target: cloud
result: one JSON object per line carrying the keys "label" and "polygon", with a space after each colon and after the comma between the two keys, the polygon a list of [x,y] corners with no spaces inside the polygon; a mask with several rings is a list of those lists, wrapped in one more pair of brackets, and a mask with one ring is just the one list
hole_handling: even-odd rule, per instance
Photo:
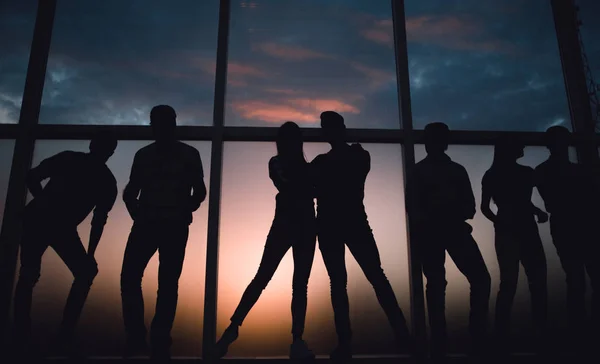
{"label": "cloud", "polygon": [[514,45],[506,41],[492,37],[481,39],[482,34],[486,34],[485,29],[478,24],[468,19],[452,15],[435,16],[423,15],[425,16],[411,17],[407,18],[406,22],[407,36],[409,42],[413,42],[431,44],[446,48],[458,50],[509,53],[514,53],[516,49]]}
{"label": "cloud", "polygon": [[249,100],[234,102],[232,106],[234,111],[244,118],[274,123],[280,123],[286,120],[293,120],[297,122],[308,123],[314,123],[318,122],[320,113],[324,110],[335,110],[341,113],[346,113],[357,114],[361,112],[357,107],[336,99],[321,99],[299,98],[293,98],[274,102],[258,100]]}
{"label": "cloud", "polygon": [[391,84],[395,84],[396,80],[396,74],[392,72],[386,70],[370,67],[358,62],[351,62],[351,66],[355,69],[363,73],[368,78],[369,82],[369,87],[376,90]]}
{"label": "cloud", "polygon": [[270,56],[290,61],[302,61],[314,59],[325,59],[332,58],[332,56],[305,48],[297,46],[291,46],[273,42],[265,42],[253,46],[253,50],[258,50]]}
{"label": "cloud", "polygon": [[361,34],[364,38],[391,48],[395,47],[394,46],[393,21],[391,19],[376,20],[370,27],[361,31]]}

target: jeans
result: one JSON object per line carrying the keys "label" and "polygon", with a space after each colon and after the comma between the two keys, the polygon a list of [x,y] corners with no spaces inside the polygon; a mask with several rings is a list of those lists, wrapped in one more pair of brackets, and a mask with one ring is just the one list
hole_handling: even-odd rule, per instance
{"label": "jeans", "polygon": [[509,226],[495,225],[495,246],[500,272],[500,288],[497,296],[495,318],[495,330],[499,340],[505,340],[509,334],[511,310],[517,288],[519,272],[519,265],[522,264],[528,279],[529,290],[531,295],[531,305],[534,327],[538,333],[542,333],[546,330],[547,316],[547,267],[545,253],[536,223],[532,218],[528,224]]}
{"label": "jeans", "polygon": [[[563,269],[566,275],[567,287],[567,309],[572,335],[581,337],[591,334],[598,338],[597,329],[600,325],[600,250],[598,246],[600,244],[594,224],[598,222],[572,221],[556,218],[552,216],[550,222],[551,234]],[[586,288],[586,271],[593,289],[591,320],[588,325],[587,311],[585,302]]]}
{"label": "jeans", "polygon": [[31,313],[33,289],[40,277],[42,257],[48,247],[52,247],[67,266],[74,276],[74,280],[70,290],[64,310],[60,330],[61,337],[65,339],[72,339],[75,330],[93,281],[97,274],[98,270],[95,260],[88,255],[79,237],[76,227],[64,227],[32,221],[25,223],[23,238],[21,244],[20,256],[21,264],[14,300],[14,317],[16,334],[19,339],[27,340],[31,333]]}
{"label": "jeans", "polygon": [[158,289],[155,313],[151,326],[151,341],[154,348],[168,348],[171,344],[171,331],[176,313],[178,297],[178,282],[182,271],[189,230],[189,226],[186,221],[151,221],[146,222],[135,222],[130,233],[125,252],[121,275],[121,288],[123,316],[125,328],[128,340],[138,342],[145,340],[147,330],[144,321],[144,304],[141,283],[146,266],[154,254],[158,251],[159,257]]}
{"label": "jeans", "polygon": [[349,219],[342,221],[318,219],[318,233],[319,247],[330,279],[332,304],[334,312],[335,327],[340,344],[347,345],[351,343],[352,334],[349,311],[349,304],[347,290],[347,273],[345,261],[345,247],[347,246],[375,291],[379,303],[386,315],[398,340],[402,340],[408,337],[409,332],[405,318],[394,293],[393,289],[382,268],[379,252],[372,231],[366,218]]}
{"label": "jeans", "polygon": [[251,309],[258,300],[262,292],[266,287],[286,253],[291,248],[293,253],[294,269],[292,287],[292,301],[291,305],[292,317],[292,334],[296,337],[301,337],[304,331],[307,303],[307,287],[312,267],[316,245],[316,234],[314,217],[297,218],[290,216],[280,216],[276,215],[267,238],[260,264],[256,275],[246,289],[231,319],[232,324],[240,326]]}
{"label": "jeans", "polygon": [[461,273],[466,277],[470,284],[470,306],[469,329],[474,346],[481,345],[481,341],[486,334],[491,286],[491,279],[485,263],[477,244],[471,234],[472,229],[468,223],[449,224],[441,223],[434,223],[420,229],[417,235],[423,271],[427,281],[426,286],[426,295],[431,333],[432,349],[432,355],[445,354],[447,334],[445,312],[445,295],[447,283],[446,279],[445,262],[447,251]]}

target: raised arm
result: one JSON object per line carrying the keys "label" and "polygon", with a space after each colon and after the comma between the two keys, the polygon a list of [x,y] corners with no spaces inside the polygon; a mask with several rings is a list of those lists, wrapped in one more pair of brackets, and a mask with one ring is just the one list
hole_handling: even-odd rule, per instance
{"label": "raised arm", "polygon": [[201,203],[205,201],[207,194],[206,185],[205,187],[202,162],[200,154],[197,150],[194,150],[191,172],[192,184],[191,207],[191,211],[196,211],[200,207]]}
{"label": "raised arm", "polygon": [[91,228],[87,254],[93,257],[103,233],[104,227],[107,221],[108,215],[112,209],[116,200],[118,193],[117,184],[113,175],[112,177],[106,184],[105,188],[98,201],[94,210],[91,224]]}
{"label": "raised arm", "polygon": [[139,207],[138,195],[139,196],[141,189],[142,180],[140,160],[139,152],[135,155],[130,175],[130,179],[123,192],[123,200],[129,213],[134,221]]}
{"label": "raised arm", "polygon": [[27,186],[33,197],[37,197],[43,190],[41,183],[44,180],[51,177],[61,169],[65,162],[69,152],[62,152],[44,160],[36,167],[30,170],[27,177]]}

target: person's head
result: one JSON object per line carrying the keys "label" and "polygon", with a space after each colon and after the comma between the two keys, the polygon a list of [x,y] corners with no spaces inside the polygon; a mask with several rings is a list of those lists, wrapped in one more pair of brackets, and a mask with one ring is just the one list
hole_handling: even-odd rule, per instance
{"label": "person's head", "polygon": [[303,150],[303,143],[302,132],[299,126],[295,123],[291,121],[286,121],[278,130],[276,140],[277,153],[280,157],[291,160],[305,160]]}
{"label": "person's head", "polygon": [[150,124],[153,131],[154,139],[158,142],[171,141],[175,139],[176,119],[176,112],[171,106],[165,105],[159,105],[152,108],[150,115]]}
{"label": "person's head", "polygon": [[496,141],[494,149],[494,164],[505,163],[512,163],[524,156],[524,145],[510,137],[501,137]]}
{"label": "person's head", "polygon": [[561,154],[568,155],[568,150],[570,143],[571,134],[569,130],[562,126],[552,126],[546,130],[545,135],[545,143],[551,154]]}
{"label": "person's head", "polygon": [[326,111],[320,114],[321,123],[321,127],[326,141],[332,145],[341,143],[345,142],[345,136],[346,128],[344,123],[344,119],[339,113],[332,111]]}
{"label": "person's head", "polygon": [[449,141],[449,129],[447,125],[443,123],[439,122],[435,122],[429,124],[425,126],[424,133],[424,139],[426,151],[429,154],[438,154],[443,153],[447,150]]}
{"label": "person's head", "polygon": [[117,140],[115,136],[111,132],[107,131],[102,131],[96,133],[92,138],[89,146],[90,154],[95,158],[105,164],[113,154],[116,149],[117,145]]}

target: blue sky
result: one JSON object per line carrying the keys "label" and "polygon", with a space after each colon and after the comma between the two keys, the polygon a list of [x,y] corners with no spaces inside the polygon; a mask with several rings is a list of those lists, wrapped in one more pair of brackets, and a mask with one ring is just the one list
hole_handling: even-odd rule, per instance
{"label": "blue sky", "polygon": [[[226,116],[226,125],[275,126],[286,120],[293,120],[309,127],[317,126],[319,111],[333,109],[345,115],[348,126],[364,128],[397,128],[399,123],[390,0],[308,0],[304,1],[232,0]],[[59,0],[40,119],[41,124],[145,124],[149,110],[154,104],[169,103],[178,110],[180,124],[211,125],[218,12],[218,0],[182,0],[173,5],[157,0],[105,1],[99,2]],[[454,129],[540,131],[551,125],[568,123],[568,111],[549,0],[406,0],[406,6],[411,93],[414,124],[417,129],[432,121],[445,121]],[[0,122],[13,123],[17,121],[35,12],[36,0],[3,2],[0,18],[0,31],[11,36],[0,40],[5,55],[0,60]],[[592,19],[600,6],[589,0],[579,0],[584,16],[591,19],[584,26],[587,48],[594,66],[600,64],[600,48],[590,42],[598,30]]]}

